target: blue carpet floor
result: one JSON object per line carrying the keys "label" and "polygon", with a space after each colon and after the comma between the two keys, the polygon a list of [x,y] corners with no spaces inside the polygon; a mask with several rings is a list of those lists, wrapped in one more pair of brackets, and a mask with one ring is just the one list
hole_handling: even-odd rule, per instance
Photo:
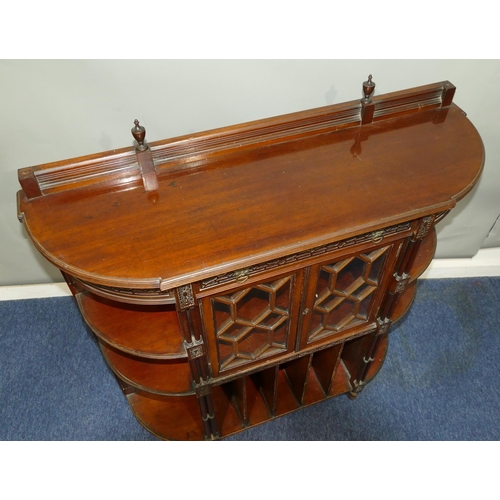
{"label": "blue carpet floor", "polygon": [[[427,280],[419,283],[417,297],[409,314],[391,330],[388,356],[380,373],[354,402],[344,396],[323,402],[228,438],[227,441],[311,441],[326,440],[349,441],[495,441],[500,439],[500,389],[497,383],[500,375],[500,278],[476,278],[470,279]],[[57,298],[0,302],[0,441],[134,441],[157,440],[135,420],[121,391],[106,365],[72,298]]]}

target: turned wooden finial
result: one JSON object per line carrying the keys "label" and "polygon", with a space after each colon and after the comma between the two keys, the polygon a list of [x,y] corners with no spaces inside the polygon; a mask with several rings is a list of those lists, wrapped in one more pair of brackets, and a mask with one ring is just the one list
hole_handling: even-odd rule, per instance
{"label": "turned wooden finial", "polygon": [[148,148],[144,141],[145,141],[146,129],[142,126],[140,126],[139,122],[136,118],[134,121],[134,125],[135,125],[131,130],[131,132],[138,144],[137,149],[140,151],[144,151],[148,149]]}
{"label": "turned wooden finial", "polygon": [[368,77],[367,81],[363,82],[363,92],[364,96],[361,100],[361,102],[366,103],[372,102],[371,101],[371,96],[374,90],[376,85],[375,84],[372,80],[372,76],[371,73]]}
{"label": "turned wooden finial", "polygon": [[148,145],[145,142],[146,131],[144,127],[139,125],[139,121],[135,118],[134,123],[135,127],[131,129],[131,133],[136,140],[138,144],[136,147],[136,153],[138,164],[140,169],[145,191],[155,191],[159,188],[152,152]]}

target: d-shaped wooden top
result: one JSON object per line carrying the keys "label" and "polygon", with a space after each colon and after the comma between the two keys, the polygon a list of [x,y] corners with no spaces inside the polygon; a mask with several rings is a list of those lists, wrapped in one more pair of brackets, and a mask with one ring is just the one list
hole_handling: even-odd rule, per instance
{"label": "d-shaped wooden top", "polygon": [[[363,108],[359,101],[317,109],[150,144],[158,181],[158,190],[145,191],[133,148],[24,169],[18,173],[24,190],[18,193],[19,215],[35,245],[46,258],[65,272],[96,284],[129,288],[170,288],[352,236],[452,208],[475,184],[483,167],[484,153],[481,137],[462,111],[444,95],[453,85],[445,82],[378,97]],[[374,113],[370,123],[362,124],[363,113]]]}

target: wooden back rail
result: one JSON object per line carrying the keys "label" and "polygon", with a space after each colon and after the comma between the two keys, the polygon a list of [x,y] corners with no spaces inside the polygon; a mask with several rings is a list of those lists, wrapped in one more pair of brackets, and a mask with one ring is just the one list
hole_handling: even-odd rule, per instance
{"label": "wooden back rail", "polygon": [[[372,98],[366,95],[364,99],[337,105],[333,105],[222,128],[144,145],[144,138],[136,149],[127,148],[19,169],[19,181],[27,198],[31,199],[61,191],[80,188],[101,183],[105,187],[114,187],[142,180],[146,191],[153,191],[158,188],[157,176],[162,174],[162,169],[168,169],[169,174],[191,168],[197,168],[196,159],[202,163],[212,156],[285,142],[324,132],[329,132],[350,127],[357,127],[379,121],[434,108],[447,108],[452,102],[456,88],[448,80],[407,90],[390,93]],[[358,142],[352,149],[354,154],[360,146]]]}

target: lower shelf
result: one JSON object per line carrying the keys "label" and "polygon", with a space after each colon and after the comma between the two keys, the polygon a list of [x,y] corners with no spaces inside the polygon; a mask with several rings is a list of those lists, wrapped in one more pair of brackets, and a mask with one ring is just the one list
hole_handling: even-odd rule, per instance
{"label": "lower shelf", "polygon": [[[349,365],[351,356],[362,347],[363,337],[342,345],[337,345],[305,356],[220,385],[212,386],[211,391],[216,426],[220,437],[226,437],[307,406],[343,394],[351,393]],[[162,439],[173,440],[204,440],[203,425],[196,395],[169,396],[149,393],[136,388],[130,388],[127,398],[133,412],[140,423],[153,434]],[[376,358],[368,375],[367,381],[373,378],[382,365],[387,349],[387,338],[380,345]]]}
{"label": "lower shelf", "polygon": [[200,440],[204,440],[203,427],[198,404],[196,396],[161,396],[141,391],[136,391],[127,395],[127,399],[132,411],[139,422],[150,432],[161,439],[170,440],[181,440],[185,441]]}

